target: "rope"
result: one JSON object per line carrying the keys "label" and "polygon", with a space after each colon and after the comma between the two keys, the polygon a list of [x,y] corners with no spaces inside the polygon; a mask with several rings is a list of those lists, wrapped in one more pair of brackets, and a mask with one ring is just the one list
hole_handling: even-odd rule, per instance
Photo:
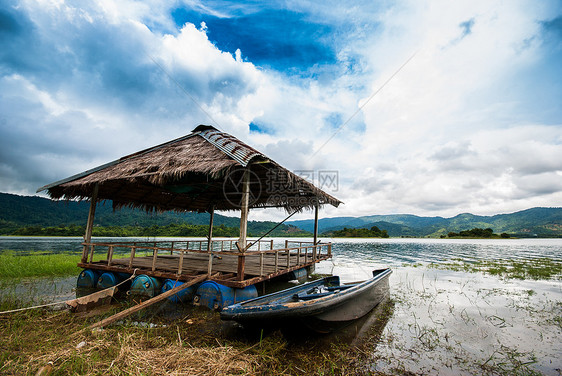
{"label": "rope", "polygon": [[[58,305],[60,304],[64,304],[69,300],[64,300],[66,301],[62,301],[51,303],[28,307],[17,309],[5,311],[1,311],[0,314],[5,314],[19,312],[34,309],[41,308]],[[107,290],[116,288],[121,285],[135,277],[136,271],[137,273],[138,268],[134,270],[132,275],[127,279],[114,286],[112,286],[103,290],[97,291],[96,292],[89,295],[80,298],[84,298]]]}
{"label": "rope", "polygon": [[266,236],[273,231],[291,217],[299,211],[297,210],[296,210],[280,222],[278,223],[272,228],[260,237],[255,241],[245,248],[245,250],[249,249],[250,248],[257,243]]}

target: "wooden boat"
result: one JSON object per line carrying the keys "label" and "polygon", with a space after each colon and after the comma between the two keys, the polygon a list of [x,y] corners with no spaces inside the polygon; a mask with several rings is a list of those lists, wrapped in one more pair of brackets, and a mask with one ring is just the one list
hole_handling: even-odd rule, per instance
{"label": "wooden boat", "polygon": [[308,283],[225,307],[221,312],[221,320],[233,320],[249,327],[270,327],[305,326],[317,332],[326,333],[334,330],[365,315],[389,296],[389,277],[392,272],[390,268],[373,270],[373,278],[362,282],[347,284],[341,284],[338,276],[327,277]]}

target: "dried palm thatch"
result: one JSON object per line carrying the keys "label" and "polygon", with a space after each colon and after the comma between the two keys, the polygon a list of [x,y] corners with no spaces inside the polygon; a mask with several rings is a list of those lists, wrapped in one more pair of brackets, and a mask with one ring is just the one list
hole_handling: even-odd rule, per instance
{"label": "dried palm thatch", "polygon": [[200,125],[189,135],[124,157],[120,159],[40,188],[37,192],[46,190],[52,199],[79,200],[91,199],[94,187],[98,185],[98,200],[112,200],[114,208],[127,207],[142,208],[148,211],[208,211],[212,208],[219,210],[238,210],[241,206],[243,176],[245,171],[250,172],[250,208],[263,207],[283,207],[289,212],[330,204],[337,207],[341,202],[234,137],[211,126]]}

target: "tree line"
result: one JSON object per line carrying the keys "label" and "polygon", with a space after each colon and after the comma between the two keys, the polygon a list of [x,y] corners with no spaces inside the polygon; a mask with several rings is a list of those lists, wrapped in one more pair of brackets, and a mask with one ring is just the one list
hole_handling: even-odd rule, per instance
{"label": "tree line", "polygon": [[378,226],[374,226],[369,229],[367,228],[348,228],[344,227],[343,229],[339,230],[332,231],[325,234],[326,235],[334,237],[350,237],[373,238],[373,237],[380,238],[389,238],[389,234],[388,234],[387,230],[382,230],[377,227]]}
{"label": "tree line", "polygon": [[[94,226],[92,233],[93,236],[102,237],[147,237],[151,236],[166,237],[204,237],[208,235],[209,225],[175,224],[176,223],[163,226],[155,225],[143,227],[141,226]],[[83,236],[85,232],[85,226],[75,225],[64,225],[45,227],[35,225],[20,227],[4,235],[27,236]],[[293,226],[287,226],[274,230],[269,236],[310,236],[310,233],[299,229]],[[239,227],[230,227],[223,224],[217,226],[213,226],[213,236],[222,237],[235,237],[239,236]],[[248,232],[248,236],[262,236],[270,227],[265,230],[265,225],[261,224],[255,229],[250,228]]]}
{"label": "tree line", "polygon": [[470,230],[464,230],[457,233],[455,232],[449,232],[447,236],[451,238],[457,237],[476,238],[492,238],[496,237],[506,238],[510,238],[510,235],[506,233],[499,234],[494,234],[493,229],[489,228],[484,229],[480,228],[474,228]]}

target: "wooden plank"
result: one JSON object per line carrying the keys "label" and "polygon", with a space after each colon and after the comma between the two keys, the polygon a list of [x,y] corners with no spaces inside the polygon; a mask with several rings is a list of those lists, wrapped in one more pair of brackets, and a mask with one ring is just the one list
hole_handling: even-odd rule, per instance
{"label": "wooden plank", "polygon": [[103,327],[130,315],[143,309],[153,304],[163,300],[195,284],[203,281],[207,278],[207,274],[205,274],[194,278],[194,279],[156,296],[137,305],[127,309],[114,315],[95,323],[86,328],[87,330],[91,330],[98,327]]}

